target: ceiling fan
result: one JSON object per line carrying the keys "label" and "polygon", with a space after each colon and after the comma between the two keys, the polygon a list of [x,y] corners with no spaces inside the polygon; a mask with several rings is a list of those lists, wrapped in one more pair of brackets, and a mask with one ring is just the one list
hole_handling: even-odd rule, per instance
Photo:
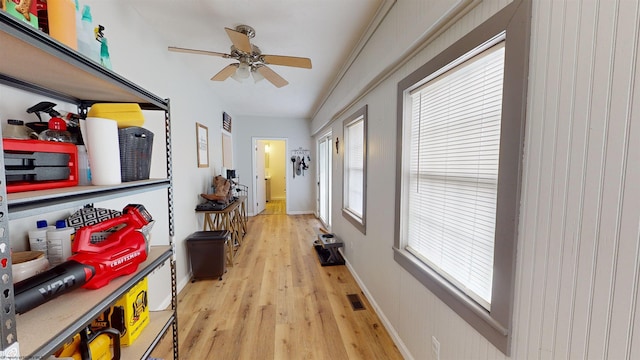
{"label": "ceiling fan", "polygon": [[169,51],[215,56],[237,60],[239,62],[228,65],[210,79],[214,81],[223,81],[230,77],[240,81],[247,78],[252,74],[255,81],[259,81],[265,78],[278,88],[285,86],[288,82],[269,67],[266,65],[275,65],[288,66],[311,69],[311,61],[309,58],[262,54],[259,48],[251,43],[249,40],[255,36],[255,30],[251,27],[247,25],[238,25],[235,29],[225,28],[226,31],[232,43],[231,49],[229,54],[210,51],[181,48],[172,46],[168,47]]}

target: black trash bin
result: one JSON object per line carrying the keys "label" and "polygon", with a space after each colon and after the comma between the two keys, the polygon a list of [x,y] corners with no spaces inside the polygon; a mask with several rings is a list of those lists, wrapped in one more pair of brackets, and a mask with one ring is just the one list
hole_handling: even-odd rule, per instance
{"label": "black trash bin", "polygon": [[187,242],[192,272],[192,282],[196,280],[203,279],[219,278],[221,280],[226,268],[225,253],[225,245],[226,241],[230,241],[230,232],[226,230],[218,230],[214,231],[198,231],[193,233],[187,238]]}

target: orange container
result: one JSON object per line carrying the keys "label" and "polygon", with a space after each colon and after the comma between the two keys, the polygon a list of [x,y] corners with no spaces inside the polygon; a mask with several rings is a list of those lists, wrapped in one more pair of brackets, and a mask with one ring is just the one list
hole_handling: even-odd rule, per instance
{"label": "orange container", "polygon": [[49,31],[50,36],[73,49],[77,51],[77,38],[75,8],[75,3],[71,0],[47,0],[47,7]]}

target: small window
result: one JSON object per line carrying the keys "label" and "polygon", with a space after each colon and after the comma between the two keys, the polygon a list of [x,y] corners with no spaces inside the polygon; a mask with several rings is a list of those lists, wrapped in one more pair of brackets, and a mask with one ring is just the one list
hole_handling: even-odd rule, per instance
{"label": "small window", "polygon": [[367,107],[365,106],[344,121],[344,169],[343,216],[347,219],[363,233],[366,233],[366,160],[367,154],[366,147],[367,125]]}

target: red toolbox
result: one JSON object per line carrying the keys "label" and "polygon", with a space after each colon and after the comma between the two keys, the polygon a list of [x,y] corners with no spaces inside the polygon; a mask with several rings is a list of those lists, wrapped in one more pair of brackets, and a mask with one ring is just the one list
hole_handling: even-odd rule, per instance
{"label": "red toolbox", "polygon": [[37,140],[3,139],[6,185],[8,193],[75,186],[78,184],[78,157],[76,144]]}

